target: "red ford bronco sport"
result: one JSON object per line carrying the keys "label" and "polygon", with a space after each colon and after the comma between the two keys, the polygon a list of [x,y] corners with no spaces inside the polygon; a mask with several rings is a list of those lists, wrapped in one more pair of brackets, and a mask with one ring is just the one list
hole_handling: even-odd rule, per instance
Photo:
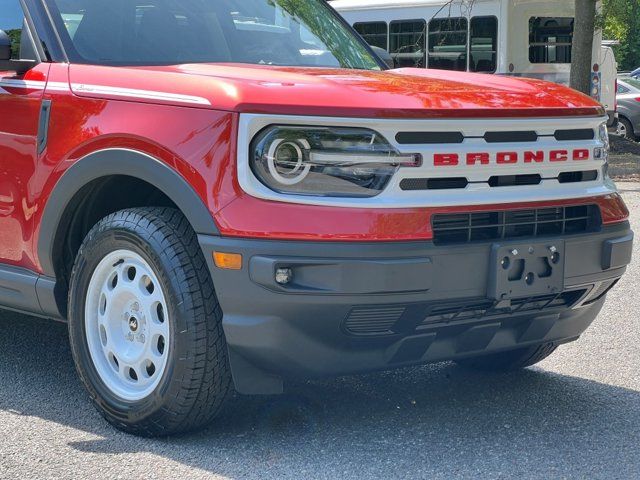
{"label": "red ford bronco sport", "polygon": [[532,80],[418,69],[388,70],[369,48],[322,0],[3,0],[0,16],[0,179],[0,304],[7,308],[68,322],[71,346],[79,374],[99,412],[120,429],[148,436],[195,429],[212,419],[233,389],[245,394],[279,393],[287,379],[330,376],[446,360],[481,369],[508,369],[532,365],[549,355],[560,344],[577,339],[595,318],[630,261],[632,240],[627,210],[606,172],[608,142],[604,110],[588,97],[558,85]]}

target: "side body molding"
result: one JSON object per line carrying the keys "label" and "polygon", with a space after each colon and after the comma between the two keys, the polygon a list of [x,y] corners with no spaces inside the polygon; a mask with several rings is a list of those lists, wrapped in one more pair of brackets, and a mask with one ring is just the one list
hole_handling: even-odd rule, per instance
{"label": "side body molding", "polygon": [[125,149],[105,149],[87,155],[68,168],[56,184],[47,202],[42,218],[37,247],[37,255],[45,276],[55,279],[54,259],[56,255],[54,244],[59,226],[66,208],[81,189],[93,180],[113,175],[125,175],[137,178],[154,186],[161,191],[178,206],[187,218],[197,234],[219,235],[219,232],[211,214],[202,199],[179,173],[166,164],[142,152]]}

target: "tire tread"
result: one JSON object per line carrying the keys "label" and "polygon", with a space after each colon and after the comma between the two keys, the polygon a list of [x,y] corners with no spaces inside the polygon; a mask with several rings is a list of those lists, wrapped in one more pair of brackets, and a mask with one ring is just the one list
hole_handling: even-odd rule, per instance
{"label": "tire tread", "polygon": [[[82,258],[88,245],[99,235],[115,230],[124,230],[138,234],[170,268],[165,274],[176,279],[178,301],[181,305],[181,310],[190,321],[189,325],[192,329],[189,352],[177,360],[190,367],[182,369],[182,378],[172,378],[172,382],[180,382],[180,388],[172,390],[178,392],[157,413],[136,423],[125,422],[104,410],[92,395],[92,399],[105,418],[117,427],[130,433],[145,436],[156,436],[186,432],[200,428],[210,423],[217,414],[232,390],[232,381],[226,350],[226,343],[221,323],[222,315],[208,267],[198,243],[197,236],[184,216],[177,210],[167,207],[141,207],[116,212],[99,221],[88,234],[78,254],[78,258]],[[80,262],[76,261],[72,274],[69,305],[72,305],[71,296]],[[93,390],[79,368],[83,381],[91,393]]]}

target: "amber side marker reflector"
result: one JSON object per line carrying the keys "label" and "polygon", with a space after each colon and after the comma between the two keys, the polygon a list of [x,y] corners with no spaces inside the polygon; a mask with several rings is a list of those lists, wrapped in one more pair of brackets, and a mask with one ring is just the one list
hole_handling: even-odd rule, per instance
{"label": "amber side marker reflector", "polygon": [[223,269],[236,270],[242,270],[242,255],[238,254],[231,253],[217,252],[213,252],[213,256],[215,265],[219,268]]}

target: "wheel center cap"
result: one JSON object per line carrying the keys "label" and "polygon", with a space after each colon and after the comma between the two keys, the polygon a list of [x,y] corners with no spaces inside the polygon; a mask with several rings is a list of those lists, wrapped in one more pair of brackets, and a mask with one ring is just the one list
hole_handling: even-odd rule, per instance
{"label": "wheel center cap", "polygon": [[138,330],[139,326],[138,321],[135,317],[131,317],[129,320],[129,327],[132,332],[136,332]]}

